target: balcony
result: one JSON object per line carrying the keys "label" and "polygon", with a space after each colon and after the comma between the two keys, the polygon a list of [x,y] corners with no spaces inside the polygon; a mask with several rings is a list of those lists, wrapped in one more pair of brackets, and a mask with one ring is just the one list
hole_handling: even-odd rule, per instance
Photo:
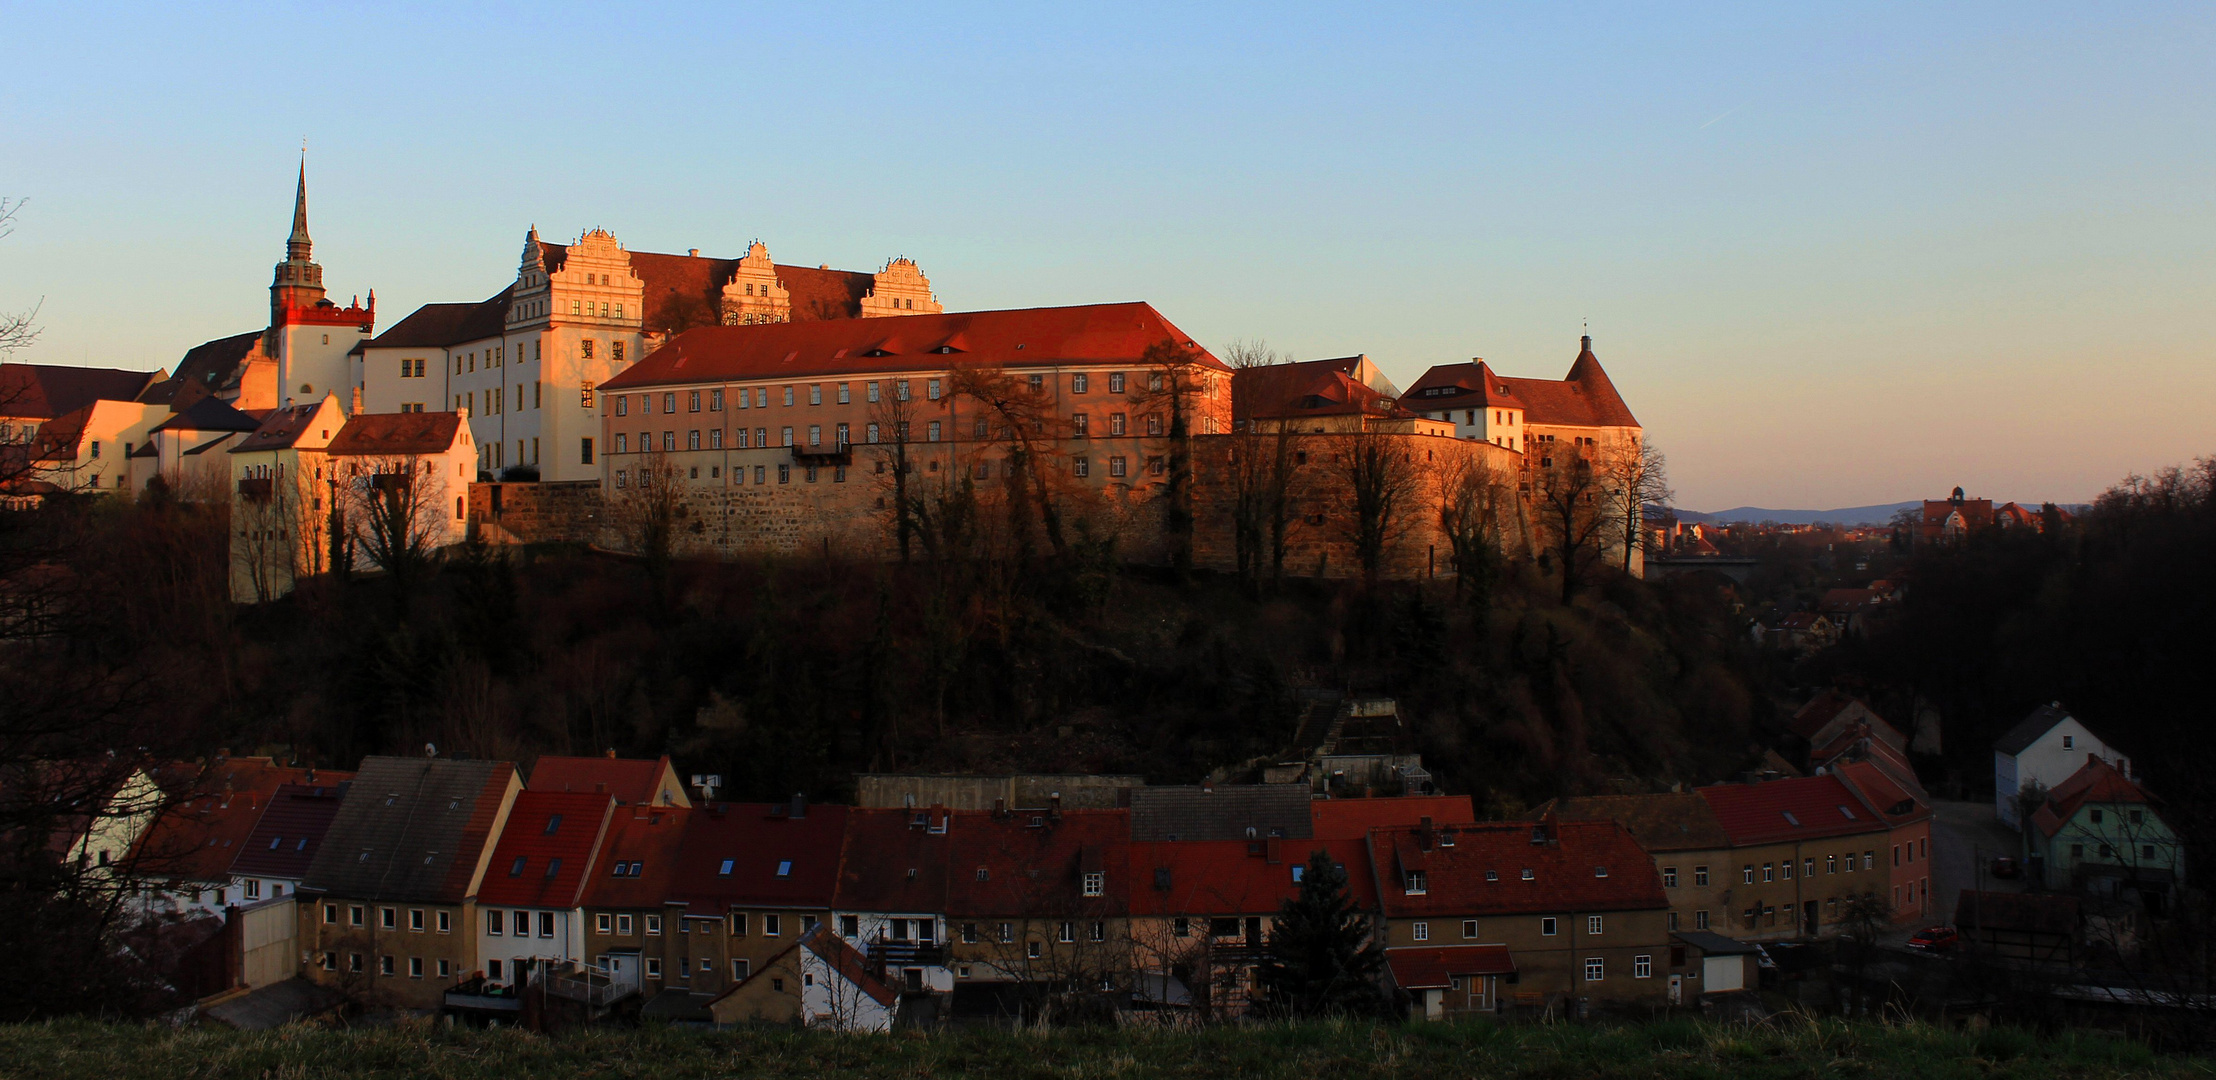
{"label": "balcony", "polygon": [[489,981],[481,974],[455,984],[444,993],[444,1004],[449,1008],[484,1013],[508,1014],[522,1012],[522,1000],[514,987]]}
{"label": "balcony", "polygon": [[908,966],[944,966],[947,960],[947,949],[944,943],[936,941],[922,941],[906,938],[894,938],[880,934],[861,943],[865,956],[872,965],[881,968],[894,968]]}
{"label": "balcony", "polygon": [[845,442],[835,442],[827,445],[808,446],[795,443],[789,448],[793,459],[797,464],[820,466],[850,466],[852,461],[852,445]]}

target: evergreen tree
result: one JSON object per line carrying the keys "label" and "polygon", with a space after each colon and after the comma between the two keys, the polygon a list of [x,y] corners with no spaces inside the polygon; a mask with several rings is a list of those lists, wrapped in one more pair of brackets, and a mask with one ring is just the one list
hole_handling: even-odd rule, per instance
{"label": "evergreen tree", "polygon": [[1261,969],[1264,1008],[1279,1016],[1305,1017],[1336,1014],[1376,1014],[1383,1011],[1386,999],[1379,980],[1385,959],[1371,932],[1371,919],[1357,910],[1347,892],[1346,872],[1325,851],[1317,850],[1306,866],[1298,896],[1283,903],[1269,933],[1267,958]]}

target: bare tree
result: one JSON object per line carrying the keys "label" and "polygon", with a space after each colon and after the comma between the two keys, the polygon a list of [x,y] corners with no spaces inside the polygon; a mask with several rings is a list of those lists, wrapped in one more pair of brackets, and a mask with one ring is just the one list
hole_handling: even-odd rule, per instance
{"label": "bare tree", "polygon": [[1420,490],[1420,476],[1411,456],[1391,435],[1363,428],[1348,435],[1340,461],[1341,479],[1353,503],[1351,516],[1342,524],[1347,540],[1352,544],[1366,582],[1374,585],[1390,547],[1406,532],[1410,524],[1409,513]]}
{"label": "bare tree", "polygon": [[1063,530],[1061,496],[1054,447],[1066,432],[1052,397],[1034,377],[1016,377],[997,367],[956,368],[949,379],[954,397],[976,402],[986,427],[986,445],[1006,445],[1002,477],[1007,498],[1008,521],[1019,561],[1026,559],[1033,549],[1030,524],[1034,513],[1055,557],[1066,555],[1069,546]]}
{"label": "bare tree", "polygon": [[1457,574],[1456,591],[1482,603],[1490,593],[1490,585],[1501,560],[1504,518],[1515,512],[1514,493],[1506,477],[1475,454],[1463,454],[1447,466],[1439,487],[1439,524],[1450,545]]}
{"label": "bare tree", "polygon": [[1273,585],[1281,580],[1286,550],[1299,523],[1295,513],[1294,484],[1305,454],[1300,437],[1291,423],[1264,424],[1250,420],[1233,434],[1228,471],[1233,489],[1232,518],[1238,572],[1242,579],[1255,583],[1266,572]]}
{"label": "bare tree", "polygon": [[[1166,339],[1147,347],[1140,359],[1146,370],[1144,389],[1133,398],[1149,411],[1146,423],[1149,436],[1166,419],[1161,469],[1165,482],[1163,503],[1165,532],[1171,543],[1171,564],[1180,570],[1190,569],[1192,558],[1193,509],[1192,437],[1201,406],[1212,387],[1215,374],[1202,364],[1199,350]],[[1156,470],[1152,460],[1144,464],[1150,473]]]}
{"label": "bare tree", "polygon": [[888,500],[900,559],[907,563],[919,533],[920,518],[924,509],[909,448],[913,435],[915,407],[903,384],[896,382],[892,393],[881,394],[879,400],[871,404],[868,441],[880,458],[878,475],[890,474],[881,486],[889,488]]}
{"label": "bare tree", "polygon": [[339,493],[346,499],[356,547],[401,586],[399,596],[422,575],[445,532],[442,523],[446,487],[436,460],[413,455],[399,455],[391,457],[348,460],[346,474],[339,478]]}
{"label": "bare tree", "polygon": [[1222,357],[1226,364],[1235,369],[1240,370],[1272,366],[1277,364],[1290,362],[1290,358],[1269,347],[1265,340],[1257,339],[1250,341],[1235,338],[1225,350]]}
{"label": "bare tree", "polygon": [[[0,313],[0,358],[35,344],[39,332],[36,319],[41,302],[22,312]],[[0,240],[12,235],[15,221],[25,200],[0,197]]]}
{"label": "bare tree", "polygon": [[1613,504],[1611,511],[1621,532],[1623,544],[1622,569],[1629,574],[1633,555],[1640,544],[1646,506],[1665,507],[1676,497],[1667,482],[1666,459],[1650,440],[1639,439],[1606,455],[1601,467]]}
{"label": "bare tree", "polygon": [[660,449],[651,449],[639,457],[636,467],[619,473],[609,516],[625,546],[644,559],[649,570],[659,581],[672,557],[678,520],[684,510],[684,492],[679,470]]}
{"label": "bare tree", "polygon": [[1598,472],[1580,450],[1557,443],[1543,443],[1538,445],[1539,463],[1532,476],[1534,510],[1542,518],[1547,545],[1559,565],[1562,583],[1561,598],[1565,605],[1573,598],[1590,568],[1599,560],[1602,538],[1613,534],[1615,498]]}

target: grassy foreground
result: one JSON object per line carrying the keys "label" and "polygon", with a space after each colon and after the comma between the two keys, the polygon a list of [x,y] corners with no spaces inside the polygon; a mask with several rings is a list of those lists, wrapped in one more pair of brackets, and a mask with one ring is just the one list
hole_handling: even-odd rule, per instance
{"label": "grassy foreground", "polygon": [[850,1036],[788,1031],[584,1030],[546,1038],[514,1031],[452,1031],[426,1026],[355,1030],[294,1029],[254,1034],[71,1022],[0,1027],[0,1077],[87,1080],[159,1077],[181,1080],[312,1080],[319,1077],[427,1077],[441,1080],[762,1077],[968,1077],[1102,1080],[1123,1077],[1331,1079],[1357,1076],[1582,1077],[1939,1077],[2155,1077],[2216,1075],[2216,1059],[2159,1055],[2140,1044],[2091,1034],[2036,1035],[2008,1028],[1965,1033],[1921,1024],[1887,1025],[1793,1019],[1765,1028],[1727,1028],[1682,1019],[1616,1027],[1435,1024],[1381,1027],[1350,1023],[1214,1029],[1184,1033],[1090,1030],[1020,1033],[973,1031],[938,1035]]}

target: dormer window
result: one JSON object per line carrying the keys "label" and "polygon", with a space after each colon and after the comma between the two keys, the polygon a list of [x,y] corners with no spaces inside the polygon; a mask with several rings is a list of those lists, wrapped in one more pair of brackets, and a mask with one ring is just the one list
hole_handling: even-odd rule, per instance
{"label": "dormer window", "polygon": [[776,873],[776,876],[782,878],[790,876],[792,864],[790,860],[779,861]]}
{"label": "dormer window", "polygon": [[1404,893],[1408,895],[1421,895],[1427,893],[1427,873],[1422,870],[1409,870],[1404,872]]}
{"label": "dormer window", "polygon": [[1104,872],[1095,871],[1083,874],[1082,881],[1082,895],[1088,897],[1101,897],[1104,892]]}
{"label": "dormer window", "polygon": [[562,822],[562,814],[552,814],[549,818],[544,828],[544,835],[552,835],[556,834]]}
{"label": "dormer window", "polygon": [[1521,880],[1526,881],[1535,881],[1535,870],[1528,868],[1524,868],[1521,872]]}

